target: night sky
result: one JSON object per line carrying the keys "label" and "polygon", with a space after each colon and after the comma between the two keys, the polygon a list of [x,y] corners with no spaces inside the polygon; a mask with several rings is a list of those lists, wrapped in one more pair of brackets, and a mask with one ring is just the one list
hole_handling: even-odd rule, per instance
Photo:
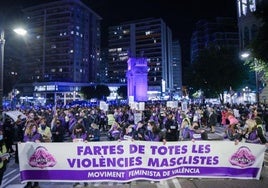
{"label": "night sky", "polygon": [[[191,45],[189,44],[192,31],[196,22],[201,19],[212,19],[216,17],[226,16],[235,18],[237,17],[236,8],[236,0],[179,0],[175,1],[161,0],[88,0],[81,0],[86,4],[102,18],[101,24],[102,28],[102,43],[104,48],[107,43],[107,36],[108,26],[116,25],[124,21],[128,21],[150,17],[161,18],[164,20],[171,29],[173,34],[173,38],[179,39],[182,46],[182,50],[186,60],[190,57],[189,46]],[[5,21],[11,17],[20,13],[20,9],[33,5],[46,2],[51,2],[51,0],[11,0],[9,1],[1,2],[0,13],[0,22]]]}

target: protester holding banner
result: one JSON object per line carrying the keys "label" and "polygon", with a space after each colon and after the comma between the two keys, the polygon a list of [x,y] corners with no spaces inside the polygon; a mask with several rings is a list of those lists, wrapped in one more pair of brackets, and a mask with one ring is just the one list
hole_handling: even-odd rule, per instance
{"label": "protester holding banner", "polygon": [[3,176],[6,169],[6,166],[8,162],[9,156],[4,140],[3,131],[1,126],[0,129],[0,187],[1,187]]}
{"label": "protester holding banner", "polygon": [[73,141],[73,142],[84,141],[86,140],[87,136],[87,134],[84,126],[80,123],[76,123],[76,124],[73,129],[71,136],[71,137]]}
{"label": "protester holding banner", "polygon": [[[87,142],[87,133],[84,126],[80,123],[78,123],[74,126],[73,131],[73,132],[71,136],[71,137],[73,140],[73,142]],[[77,182],[75,183],[74,183],[73,187],[75,187],[81,184]],[[89,184],[85,182],[84,185],[85,186],[86,186]]]}
{"label": "protester holding banner", "polygon": [[[26,128],[24,134],[23,142],[34,142],[38,143],[43,141],[42,136],[39,132],[38,134],[38,127],[35,120],[32,119],[32,120],[27,121],[26,126],[25,124]],[[32,182],[27,182],[27,183],[24,188],[39,188],[39,184],[38,182],[34,182],[32,186]]]}
{"label": "protester holding banner", "polygon": [[158,127],[156,125],[154,121],[149,121],[147,125],[147,131],[146,129],[144,137],[146,141],[160,141],[161,139],[160,131]]}

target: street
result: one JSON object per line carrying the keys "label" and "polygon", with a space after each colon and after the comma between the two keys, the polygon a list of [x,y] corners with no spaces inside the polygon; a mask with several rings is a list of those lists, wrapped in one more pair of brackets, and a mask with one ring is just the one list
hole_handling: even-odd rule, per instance
{"label": "street", "polygon": [[[132,182],[128,184],[119,183],[115,182],[103,182],[89,183],[88,188],[93,188],[97,187],[104,188],[108,187],[111,188],[167,188],[215,188],[213,187],[222,188],[230,187],[237,188],[245,188],[252,187],[263,188],[267,188],[268,184],[268,167],[266,164],[262,170],[261,176],[261,180],[249,180],[227,179],[207,179],[203,178],[201,179],[196,178],[192,179],[184,178],[176,178],[164,181],[151,183],[150,181],[141,180]],[[14,159],[11,159],[6,172],[3,179],[2,188],[23,188],[25,184],[20,184],[20,177],[18,165],[14,163]],[[40,182],[40,188],[72,188],[74,183],[58,183]],[[76,188],[82,187],[83,183]],[[267,152],[266,153],[266,157],[268,157]]]}
{"label": "street", "polygon": [[[260,180],[249,180],[216,178],[195,178],[191,179],[187,178],[175,178],[159,182],[152,182],[144,180],[133,181],[129,183],[107,182],[96,182],[88,184],[87,188],[92,188],[99,187],[103,188],[107,187],[112,188],[170,188],[215,188],[213,187],[222,188],[245,188],[252,187],[263,188],[267,188],[268,184],[268,150],[266,150],[264,160],[264,166],[263,166]],[[9,163],[3,179],[2,188],[23,188],[25,184],[21,184],[20,179],[19,165],[15,163],[13,156]],[[40,182],[40,188],[72,188],[75,182],[63,182]],[[223,133],[223,127],[216,127],[216,133],[208,135],[213,140],[221,137]],[[79,185],[75,187],[84,187],[82,181]],[[101,140],[106,140],[105,135],[104,134]]]}

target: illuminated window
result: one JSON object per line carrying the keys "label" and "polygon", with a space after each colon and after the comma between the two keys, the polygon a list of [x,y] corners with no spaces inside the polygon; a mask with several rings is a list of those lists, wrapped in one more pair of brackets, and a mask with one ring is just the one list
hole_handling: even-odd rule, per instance
{"label": "illuminated window", "polygon": [[150,35],[151,33],[151,31],[147,31],[146,30],[145,35]]}
{"label": "illuminated window", "polygon": [[255,0],[249,0],[249,4],[250,10],[251,12],[255,12],[256,10],[256,4]]}
{"label": "illuminated window", "polygon": [[128,34],[129,32],[129,30],[123,30],[123,34]]}
{"label": "illuminated window", "polygon": [[241,14],[241,5],[240,7],[241,3],[241,0],[237,0],[238,14],[240,18]]}
{"label": "illuminated window", "polygon": [[245,15],[247,14],[247,8],[246,4],[242,4],[242,14]]}

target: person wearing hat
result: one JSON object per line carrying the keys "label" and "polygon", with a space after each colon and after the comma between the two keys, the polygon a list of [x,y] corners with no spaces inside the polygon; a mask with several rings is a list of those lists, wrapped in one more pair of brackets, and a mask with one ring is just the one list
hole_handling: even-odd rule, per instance
{"label": "person wearing hat", "polygon": [[6,166],[8,162],[9,156],[9,152],[8,154],[7,150],[3,137],[4,137],[3,135],[3,131],[1,126],[0,128],[0,187],[1,187],[3,176],[6,169]]}

